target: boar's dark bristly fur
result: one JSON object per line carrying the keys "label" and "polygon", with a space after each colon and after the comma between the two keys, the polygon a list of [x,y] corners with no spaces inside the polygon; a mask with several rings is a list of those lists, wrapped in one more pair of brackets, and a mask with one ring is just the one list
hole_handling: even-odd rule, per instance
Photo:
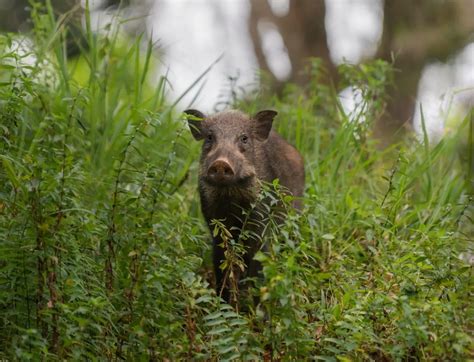
{"label": "boar's dark bristly fur", "polygon": [[[258,195],[261,181],[270,182],[277,179],[288,192],[295,196],[294,207],[300,208],[300,199],[304,190],[304,169],[303,160],[299,152],[272,129],[272,122],[277,112],[270,110],[264,110],[251,117],[239,111],[232,110],[219,113],[208,117],[196,110],[185,111],[192,134],[196,140],[203,140],[199,174],[199,189],[202,211],[212,235],[212,219],[222,220],[227,229],[231,232],[234,240],[238,240],[243,225],[242,210],[250,210]],[[244,259],[246,266],[246,277],[256,277],[261,267],[259,263],[252,258],[259,249],[263,227],[258,225],[262,218],[262,209],[249,215],[249,219],[254,219],[252,234],[260,236],[245,240],[246,253]],[[224,260],[224,251],[221,246],[222,241],[219,235],[213,238],[213,258],[216,281],[216,290],[229,303],[229,291],[220,266]]]}

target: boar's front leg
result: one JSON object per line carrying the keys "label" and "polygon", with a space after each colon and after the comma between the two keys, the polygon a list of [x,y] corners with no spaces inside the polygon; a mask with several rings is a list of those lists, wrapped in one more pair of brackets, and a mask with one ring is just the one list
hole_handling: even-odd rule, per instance
{"label": "boar's front leg", "polygon": [[226,303],[230,302],[230,298],[229,290],[226,284],[225,275],[225,270],[222,270],[221,267],[222,264],[225,260],[224,250],[221,246],[223,242],[221,238],[217,237],[213,237],[213,262],[216,284],[216,293],[222,297]]}

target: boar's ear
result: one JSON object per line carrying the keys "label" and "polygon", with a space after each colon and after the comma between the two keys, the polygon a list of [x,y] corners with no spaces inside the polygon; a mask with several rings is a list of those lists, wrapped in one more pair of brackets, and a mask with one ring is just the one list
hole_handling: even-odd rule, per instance
{"label": "boar's ear", "polygon": [[197,140],[199,140],[203,139],[202,130],[202,120],[205,119],[205,115],[201,112],[197,110],[193,109],[188,109],[184,111],[184,112],[188,121],[188,124],[192,133],[193,137]]}
{"label": "boar's ear", "polygon": [[264,110],[259,112],[253,117],[255,121],[255,132],[257,137],[261,142],[267,139],[271,129],[272,125],[273,119],[277,114],[277,112],[272,110]]}

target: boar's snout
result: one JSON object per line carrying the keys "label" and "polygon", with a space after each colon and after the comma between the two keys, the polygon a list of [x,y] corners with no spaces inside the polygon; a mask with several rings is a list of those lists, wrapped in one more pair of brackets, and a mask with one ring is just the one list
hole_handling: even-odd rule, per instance
{"label": "boar's snout", "polygon": [[233,182],[235,177],[234,171],[230,164],[224,159],[219,159],[214,161],[208,169],[207,174],[210,181],[217,184],[228,184]]}

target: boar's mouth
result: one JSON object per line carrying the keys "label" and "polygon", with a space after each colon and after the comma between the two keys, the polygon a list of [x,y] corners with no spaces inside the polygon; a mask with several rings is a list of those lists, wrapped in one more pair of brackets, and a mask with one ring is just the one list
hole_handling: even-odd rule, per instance
{"label": "boar's mouth", "polygon": [[255,175],[252,174],[239,177],[235,177],[229,180],[215,180],[214,178],[206,176],[203,178],[206,183],[212,186],[219,188],[225,188],[234,187],[243,188],[247,188],[251,187],[254,181]]}

